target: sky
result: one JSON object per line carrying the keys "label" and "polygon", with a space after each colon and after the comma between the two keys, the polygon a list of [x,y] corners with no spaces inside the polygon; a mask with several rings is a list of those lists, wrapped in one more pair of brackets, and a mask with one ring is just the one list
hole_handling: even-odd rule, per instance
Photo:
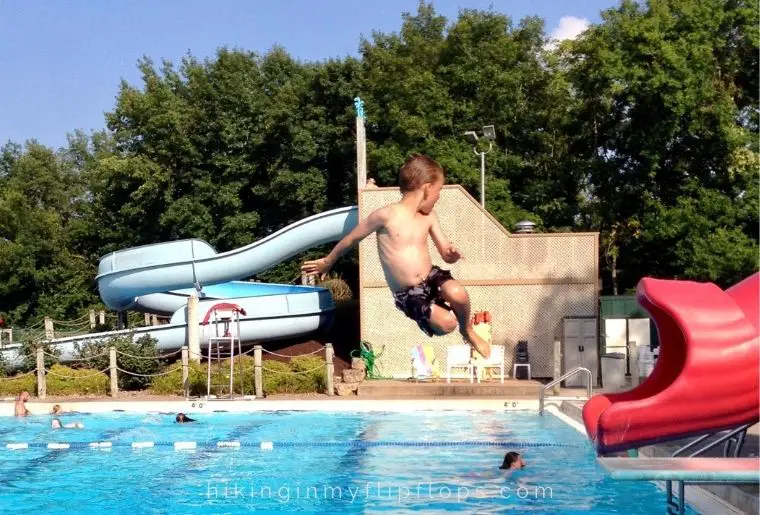
{"label": "sky", "polygon": [[[137,61],[146,55],[159,64],[164,58],[176,62],[189,53],[199,58],[213,57],[217,48],[224,46],[263,53],[279,44],[296,58],[307,62],[357,55],[361,37],[371,38],[372,31],[396,32],[400,29],[402,12],[416,12],[418,0],[124,0],[105,1],[76,0],[0,0],[0,145],[10,141],[21,143],[32,139],[54,148],[66,145],[68,134],[79,128],[88,133],[105,127],[104,113],[112,109],[122,80],[141,87]],[[615,0],[433,0],[436,11],[452,22],[462,8],[493,10],[509,15],[515,23],[525,16],[536,15],[544,18],[548,32],[557,39],[573,38],[591,23],[599,23],[601,11],[617,4]]]}

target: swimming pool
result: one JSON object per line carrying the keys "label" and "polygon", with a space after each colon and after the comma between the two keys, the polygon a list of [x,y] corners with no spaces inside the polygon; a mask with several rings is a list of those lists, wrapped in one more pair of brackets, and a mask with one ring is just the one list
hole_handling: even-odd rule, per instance
{"label": "swimming pool", "polygon": [[[556,417],[526,412],[423,411],[411,413],[288,412],[272,412],[191,414],[198,423],[175,425],[173,414],[64,414],[62,422],[83,421],[83,430],[52,430],[49,416],[34,416],[26,419],[0,418],[0,502],[5,513],[37,512],[44,513],[241,513],[249,511],[364,512],[500,512],[510,509],[518,512],[663,514],[665,494],[650,482],[613,482],[596,463],[593,450],[583,436]],[[522,453],[528,467],[509,476],[497,469],[508,449]],[[174,442],[196,442],[196,449],[178,450]],[[58,450],[45,447],[50,442],[68,442],[70,447]],[[111,448],[90,448],[89,442],[111,442]],[[27,449],[10,450],[7,444],[31,443]],[[155,442],[152,448],[133,448],[134,442]],[[218,442],[240,442],[241,447],[218,447]]]}

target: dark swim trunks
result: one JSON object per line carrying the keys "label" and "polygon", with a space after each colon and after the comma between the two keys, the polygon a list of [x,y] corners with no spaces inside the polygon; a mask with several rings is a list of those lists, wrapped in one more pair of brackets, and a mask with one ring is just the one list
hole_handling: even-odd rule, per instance
{"label": "dark swim trunks", "polygon": [[433,266],[427,278],[418,285],[402,290],[393,293],[396,307],[412,320],[416,321],[421,330],[431,337],[435,334],[430,325],[430,318],[433,304],[436,304],[447,310],[453,310],[440,296],[440,288],[447,280],[453,280],[451,273],[436,266]]}

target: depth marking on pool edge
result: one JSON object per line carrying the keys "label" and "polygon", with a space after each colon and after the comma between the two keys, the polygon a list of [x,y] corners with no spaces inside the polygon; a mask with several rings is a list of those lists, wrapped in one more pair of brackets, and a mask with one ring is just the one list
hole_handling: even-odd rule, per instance
{"label": "depth marking on pool edge", "polygon": [[177,450],[193,450],[198,448],[237,449],[244,447],[257,447],[263,450],[271,451],[276,447],[280,448],[297,447],[351,447],[355,448],[378,447],[509,447],[513,448],[538,447],[579,447],[579,445],[549,442],[493,441],[370,441],[357,440],[337,441],[248,441],[210,440],[208,441],[136,441],[132,442],[120,441],[72,442],[16,442],[6,443],[5,448],[12,451],[39,448],[54,449],[59,450],[89,448],[97,449],[104,448],[125,447],[134,449],[171,447]]}

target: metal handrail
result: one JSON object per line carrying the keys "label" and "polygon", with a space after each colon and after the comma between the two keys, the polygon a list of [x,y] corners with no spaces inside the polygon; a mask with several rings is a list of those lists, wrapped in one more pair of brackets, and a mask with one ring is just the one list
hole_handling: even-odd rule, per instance
{"label": "metal handrail", "polygon": [[589,369],[582,367],[576,367],[559,378],[554,380],[543,387],[539,393],[539,414],[543,415],[545,392],[550,388],[570,377],[582,372],[586,374],[587,380],[586,389],[587,387],[587,398],[591,399],[593,377],[591,372]]}

